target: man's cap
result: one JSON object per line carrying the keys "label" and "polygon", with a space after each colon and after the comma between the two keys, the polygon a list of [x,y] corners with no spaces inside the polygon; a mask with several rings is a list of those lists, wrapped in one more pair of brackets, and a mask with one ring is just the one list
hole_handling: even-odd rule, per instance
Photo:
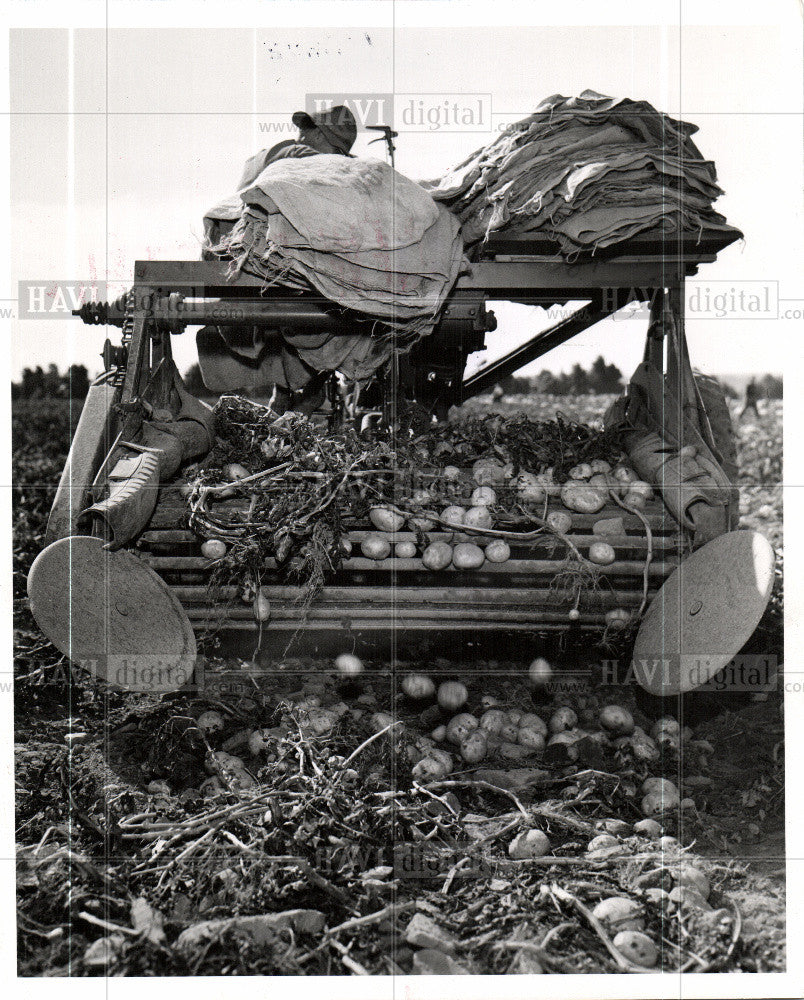
{"label": "man's cap", "polygon": [[292,116],[292,121],[299,129],[316,127],[320,130],[331,144],[344,153],[348,153],[356,139],[357,135],[356,121],[351,111],[346,106],[337,106],[327,110],[315,113],[311,115],[304,111],[297,111]]}

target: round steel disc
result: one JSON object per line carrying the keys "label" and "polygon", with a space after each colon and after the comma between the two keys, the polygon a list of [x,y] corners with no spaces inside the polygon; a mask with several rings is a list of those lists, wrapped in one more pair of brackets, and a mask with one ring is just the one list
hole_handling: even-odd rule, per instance
{"label": "round steel disc", "polygon": [[129,551],[105,551],[102,539],[88,536],[71,536],[52,543],[38,555],[28,575],[28,593],[34,618],[48,639],[75,663],[114,686],[130,690],[161,692],[178,690],[192,678],[196,655],[195,636],[184,610],[159,576]]}
{"label": "round steel disc", "polygon": [[722,535],[707,543],[682,562],[667,579],[647,610],[635,642],[632,665],[638,682],[653,695],[670,696],[692,690],[706,683],[736,656],[755,630],[767,606],[773,585],[775,557],[772,546],[762,535],[750,530],[739,530]]}

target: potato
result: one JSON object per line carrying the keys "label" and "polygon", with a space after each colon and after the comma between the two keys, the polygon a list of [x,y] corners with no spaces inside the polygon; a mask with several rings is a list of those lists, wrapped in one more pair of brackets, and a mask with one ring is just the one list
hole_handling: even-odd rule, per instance
{"label": "potato", "polygon": [[487,739],[483,730],[476,729],[467,736],[460,744],[460,753],[463,760],[468,763],[477,763],[483,760],[487,753]]}
{"label": "potato", "polygon": [[649,501],[653,496],[653,488],[648,482],[637,480],[630,483],[628,487],[628,494],[642,496],[644,500]]}
{"label": "potato", "polygon": [[437,742],[443,742],[446,738],[446,726],[442,724],[433,729],[431,733],[431,738]]}
{"label": "potato", "polygon": [[519,709],[511,709],[506,712],[506,720],[512,723],[518,727],[522,718],[524,713]]}
{"label": "potato", "polygon": [[212,560],[217,560],[222,558],[226,555],[227,547],[225,543],[218,539],[209,539],[202,544],[201,549],[202,555],[206,558]]}
{"label": "potato", "polygon": [[595,522],[592,527],[593,534],[603,537],[622,537],[625,533],[622,517],[608,517]]}
{"label": "potato", "polygon": [[569,478],[573,480],[588,480],[594,472],[588,463],[580,463],[569,470]]}
{"label": "potato", "polygon": [[630,623],[631,617],[630,612],[625,609],[619,608],[612,609],[606,613],[605,619],[607,627],[614,631],[620,631],[625,628]]}
{"label": "potato", "polygon": [[482,506],[487,507],[496,503],[497,497],[495,490],[488,486],[478,486],[473,492],[471,496],[471,502],[473,506]]}
{"label": "potato", "polygon": [[539,751],[545,748],[545,735],[534,728],[526,726],[521,726],[518,732],[518,743],[532,751]]}
{"label": "potato", "polygon": [[448,524],[455,527],[459,527],[463,525],[466,514],[466,508],[458,505],[450,505],[443,510],[441,516],[442,520]]}
{"label": "potato", "polygon": [[364,557],[374,560],[381,560],[386,558],[390,555],[391,549],[391,544],[388,539],[378,535],[368,535],[361,543],[361,551]]}
{"label": "potato", "polygon": [[509,721],[505,721],[501,727],[497,735],[505,742],[518,743],[519,731],[519,725]]}
{"label": "potato", "polygon": [[427,755],[437,761],[446,769],[448,774],[452,770],[453,764],[452,755],[448,752],[440,748],[432,747]]}
{"label": "potato", "polygon": [[549,662],[544,657],[539,657],[531,662],[529,669],[529,682],[535,687],[540,687],[546,685],[550,680],[553,674],[553,670]]}
{"label": "potato", "polygon": [[549,729],[551,733],[557,734],[572,729],[577,726],[578,719],[576,713],[571,709],[567,707],[561,707],[554,713],[549,722]]}
{"label": "potato", "polygon": [[525,713],[521,718],[519,722],[519,727],[532,729],[546,737],[548,733],[548,729],[547,725],[541,717],[534,713]]}
{"label": "potato", "polygon": [[661,755],[655,741],[642,730],[635,727],[634,733],[632,735],[630,741],[634,757],[639,760],[648,762],[658,760]]}
{"label": "potato", "polygon": [[633,829],[635,833],[642,835],[650,839],[656,839],[660,837],[662,832],[662,826],[655,820],[647,818],[633,824]]}
{"label": "potato", "polygon": [[459,745],[474,731],[479,728],[479,723],[475,716],[468,713],[461,713],[452,718],[447,725],[446,736],[447,741],[457,745]]}
{"label": "potato", "polygon": [[641,494],[628,491],[626,491],[623,497],[623,503],[636,510],[644,510],[647,506],[647,502]]}
{"label": "potato", "polygon": [[405,541],[403,540],[396,543],[394,547],[394,555],[398,558],[415,558],[417,550],[415,543],[411,541]]}
{"label": "potato", "polygon": [[588,481],[590,486],[598,487],[605,492],[615,487],[618,484],[614,484],[609,475],[604,473],[594,473]]}
{"label": "potato", "polygon": [[629,898],[615,896],[604,899],[595,906],[592,911],[593,916],[601,922],[611,934],[623,931],[640,931],[645,925],[643,915],[643,910],[640,904]]}
{"label": "potato", "polygon": [[437,700],[441,708],[447,711],[457,711],[465,704],[468,699],[468,692],[466,687],[462,683],[455,681],[446,681],[441,683],[438,689]]}
{"label": "potato", "polygon": [[422,563],[428,570],[437,571],[442,570],[449,566],[452,560],[452,547],[447,543],[442,541],[438,541],[427,546],[422,555]]}
{"label": "potato", "polygon": [[502,539],[494,539],[488,543],[485,549],[485,557],[488,562],[500,564],[509,560],[511,553],[510,546]]}
{"label": "potato", "polygon": [[249,734],[248,741],[249,752],[254,756],[258,755],[268,747],[270,742],[270,737],[267,730],[263,729],[256,729]]}
{"label": "potato", "polygon": [[572,526],[572,519],[571,515],[563,511],[551,511],[545,520],[550,528],[562,534],[568,533]]}
{"label": "potato", "polygon": [[656,791],[660,793],[678,796],[679,792],[677,787],[671,780],[661,777],[652,776],[645,779],[642,784],[641,789],[643,796]]}
{"label": "potato", "polygon": [[651,735],[653,739],[658,741],[663,733],[672,736],[678,736],[680,733],[680,724],[673,717],[663,717],[656,721],[651,729]]}
{"label": "potato", "polygon": [[653,968],[658,960],[658,952],[654,943],[647,935],[639,931],[631,930],[625,930],[619,932],[613,939],[614,946],[624,957],[634,964],[646,968]]}
{"label": "potato", "polygon": [[458,480],[461,474],[459,468],[453,465],[447,465],[442,471],[441,475],[443,479],[454,482]]}
{"label": "potato", "polygon": [[222,715],[216,710],[209,710],[202,713],[197,720],[197,725],[202,732],[208,735],[220,732],[224,727],[224,720]]}
{"label": "potato", "polygon": [[630,736],[634,731],[634,721],[630,712],[626,709],[617,705],[608,705],[602,709],[599,718],[600,725],[614,736]]}
{"label": "potato", "polygon": [[437,760],[431,756],[427,756],[423,758],[413,767],[412,772],[414,779],[425,782],[441,780],[447,777],[450,771],[441,761]]}
{"label": "potato", "polygon": [[402,685],[402,689],[405,695],[410,698],[416,700],[420,700],[430,698],[435,694],[435,685],[431,678],[422,674],[410,674],[403,678]]}
{"label": "potato", "polygon": [[505,478],[505,467],[499,460],[491,458],[487,458],[477,460],[472,467],[472,474],[476,483],[481,486],[492,486],[498,483],[503,482]]}
{"label": "potato", "polygon": [[463,526],[485,529],[491,528],[493,524],[492,515],[486,506],[472,506],[466,513],[463,522]]}
{"label": "potato", "polygon": [[542,831],[537,829],[531,829],[517,835],[509,845],[508,854],[513,859],[526,859],[543,857],[550,853],[552,849],[550,841],[546,834]]}
{"label": "potato", "polygon": [[692,866],[682,865],[672,870],[671,873],[677,884],[683,886],[691,888],[698,892],[704,899],[708,899],[711,891],[711,886],[709,880],[705,874],[699,869]]}
{"label": "potato", "polygon": [[641,802],[641,810],[644,816],[649,817],[657,815],[667,810],[675,808],[679,803],[678,797],[656,790],[645,795]]}
{"label": "potato", "polygon": [[214,776],[205,780],[199,787],[202,797],[207,798],[213,797],[223,792],[224,791],[224,787],[218,778]]}
{"label": "potato", "polygon": [[638,481],[638,477],[634,471],[625,465],[619,464],[612,471],[612,475],[614,479],[622,483],[629,484]]}
{"label": "potato", "polygon": [[590,467],[593,474],[607,474],[611,472],[612,468],[608,461],[600,459],[596,459],[590,462]]}
{"label": "potato", "polygon": [[420,488],[413,491],[411,498],[411,503],[417,506],[424,506],[432,501],[432,494],[428,488]]}
{"label": "potato", "polygon": [[242,464],[236,463],[231,463],[224,466],[223,473],[227,480],[231,482],[235,482],[244,478],[250,475],[249,470],[245,468]]}
{"label": "potato", "polygon": [[610,834],[605,833],[595,836],[587,845],[588,852],[620,846],[620,841],[614,836]]}
{"label": "potato", "polygon": [[616,556],[614,548],[608,543],[604,542],[593,542],[589,549],[588,557],[590,561],[599,565],[609,565],[615,561]]}
{"label": "potato", "polygon": [[571,729],[552,734],[547,742],[547,746],[560,745],[564,745],[569,747],[574,743],[585,737],[585,733],[577,729]]}
{"label": "potato", "polygon": [[677,752],[680,747],[680,741],[679,736],[670,733],[666,731],[662,731],[659,735],[657,742],[662,752],[667,753]]}
{"label": "potato", "polygon": [[423,532],[428,532],[434,530],[437,524],[435,512],[430,511],[426,511],[421,514],[411,516],[408,521],[410,528]]}
{"label": "potato", "polygon": [[481,716],[479,725],[481,729],[491,734],[498,735],[503,727],[506,723],[505,713],[499,709],[489,709]]}
{"label": "potato", "polygon": [[547,494],[544,486],[535,475],[529,472],[521,472],[516,481],[516,489],[518,498],[525,503],[543,503]]}
{"label": "potato", "polygon": [[394,720],[393,716],[389,713],[381,712],[377,712],[372,714],[370,721],[374,732],[379,732],[384,729],[393,724]]}
{"label": "potato", "polygon": [[459,543],[453,548],[452,559],[453,564],[456,568],[463,569],[476,569],[483,565],[485,561],[485,555],[482,549],[474,543]]}
{"label": "potato", "polygon": [[678,906],[703,912],[708,912],[713,909],[705,898],[693,888],[688,886],[676,885],[668,895],[668,901]]}
{"label": "potato", "polygon": [[563,485],[561,492],[561,500],[567,508],[578,513],[596,513],[605,506],[605,497],[601,491],[596,488],[574,482]]}
{"label": "potato", "polygon": [[404,523],[404,517],[386,507],[378,506],[373,507],[369,511],[369,517],[374,527],[382,531],[389,532],[395,532],[400,530]]}
{"label": "potato", "polygon": [[313,709],[299,718],[299,727],[304,735],[311,736],[323,736],[328,734],[338,722],[338,715],[330,710],[324,709]]}
{"label": "potato", "polygon": [[204,763],[204,769],[209,774],[218,774],[227,769],[232,769],[243,764],[242,760],[235,756],[222,751],[217,751],[206,755]]}

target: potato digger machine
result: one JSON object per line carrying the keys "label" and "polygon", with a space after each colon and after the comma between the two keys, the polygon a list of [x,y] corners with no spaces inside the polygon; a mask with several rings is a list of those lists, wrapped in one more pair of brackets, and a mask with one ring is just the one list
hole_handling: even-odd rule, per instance
{"label": "potato digger machine", "polygon": [[[507,376],[634,302],[649,303],[650,313],[643,363],[610,418],[625,421],[632,465],[656,490],[640,511],[625,510],[614,497],[596,514],[575,514],[567,536],[581,553],[597,540],[596,523],[615,519],[614,562],[598,568],[604,584],[592,593],[563,594],[552,585],[565,559],[554,538],[512,515],[497,526],[523,535],[505,562],[472,569],[425,570],[420,558],[365,558],[360,547],[373,525],[355,517],[345,526],[351,549],[308,606],[271,557],[262,566],[261,588],[272,610],[264,629],[271,641],[301,633],[337,633],[351,649],[371,635],[543,634],[571,628],[599,636],[612,610],[624,611],[637,628],[633,657],[639,682],[655,694],[679,693],[702,683],[736,654],[756,628],[771,594],[774,558],[771,547],[758,533],[736,529],[735,451],[726,402],[717,382],[692,372],[684,330],[685,280],[742,235],[733,229],[683,237],[651,232],[600,255],[567,263],[551,240],[539,236],[490,238],[451,292],[434,331],[406,352],[397,352],[375,388],[378,419],[392,420],[399,400],[411,401],[438,419],[471,397],[487,394]],[[120,327],[120,343],[103,347],[104,372],[91,385],[52,507],[44,548],[29,575],[29,597],[38,625],[59,650],[113,685],[143,690],[172,690],[191,682],[197,667],[196,632],[212,623],[222,632],[256,631],[253,608],[237,600],[232,587],[216,587],[201,536],[191,528],[183,485],[186,467],[203,459],[216,442],[211,408],[188,392],[173,362],[170,342],[189,327],[211,324],[276,331],[351,332],[362,320],[311,293],[292,293],[242,273],[232,280],[223,261],[137,261],[131,291],[115,304],[89,302],[76,312],[86,322]],[[490,304],[499,301],[546,306],[587,303],[467,378],[467,358],[481,349],[495,322]],[[218,508],[247,523],[248,492],[236,489]],[[332,389],[323,421],[345,420],[341,399]],[[438,524],[427,540],[470,538]],[[468,505],[473,482],[468,480],[452,501]],[[551,495],[540,512],[543,517],[562,503]],[[401,530],[394,538],[417,542],[416,532]],[[283,489],[281,469],[269,487]],[[658,673],[645,665],[666,664]]]}

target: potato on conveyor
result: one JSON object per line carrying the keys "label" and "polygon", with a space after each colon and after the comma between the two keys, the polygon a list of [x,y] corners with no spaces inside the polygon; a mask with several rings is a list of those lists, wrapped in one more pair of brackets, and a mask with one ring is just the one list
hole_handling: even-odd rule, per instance
{"label": "potato on conveyor", "polygon": [[462,524],[467,527],[486,529],[492,528],[493,522],[492,516],[488,508],[484,506],[472,506],[466,513],[463,519]]}
{"label": "potato on conveyor", "polygon": [[488,562],[499,564],[509,561],[511,553],[510,546],[502,539],[494,539],[488,543],[485,549],[485,557]]}
{"label": "potato on conveyor", "polygon": [[217,560],[222,558],[226,555],[227,547],[225,543],[218,539],[209,539],[202,544],[201,549],[202,555],[209,560]]}
{"label": "potato on conveyor", "polygon": [[483,551],[478,545],[471,543],[459,543],[454,548],[452,554],[452,561],[456,568],[469,570],[480,568],[485,561],[486,556]]}
{"label": "potato on conveyor", "polygon": [[463,525],[466,514],[466,508],[458,505],[450,505],[443,510],[441,516],[442,520],[448,524],[455,527],[459,527]]}
{"label": "potato on conveyor", "polygon": [[521,472],[516,481],[517,497],[525,503],[541,503],[545,500],[546,494],[545,486],[539,480],[537,476],[529,472]]}
{"label": "potato on conveyor", "polygon": [[615,561],[616,555],[614,548],[609,543],[603,542],[595,542],[590,546],[588,556],[590,561],[599,565],[609,565]]}
{"label": "potato on conveyor", "polygon": [[361,542],[361,553],[367,558],[375,560],[381,560],[386,558],[390,555],[391,549],[391,543],[388,539],[378,535],[370,535]]}
{"label": "potato on conveyor", "polygon": [[453,551],[451,546],[447,543],[442,541],[434,542],[427,546],[422,555],[422,563],[428,570],[437,571],[445,569],[449,566],[452,561]]}
{"label": "potato on conveyor", "polygon": [[374,527],[382,531],[393,533],[400,530],[404,524],[405,520],[403,516],[385,507],[374,507],[369,510],[369,517]]}
{"label": "potato on conveyor", "polygon": [[488,486],[478,486],[473,492],[471,496],[471,502],[473,506],[483,506],[485,507],[493,505],[497,502],[497,496],[495,490]]}

